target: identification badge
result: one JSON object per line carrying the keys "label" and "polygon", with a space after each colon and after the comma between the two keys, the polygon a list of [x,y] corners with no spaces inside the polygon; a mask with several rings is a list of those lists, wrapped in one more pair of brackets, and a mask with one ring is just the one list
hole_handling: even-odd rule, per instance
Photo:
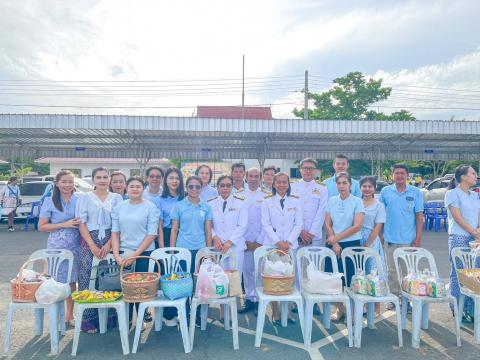
{"label": "identification badge", "polygon": [[236,208],[229,208],[228,211],[237,211],[240,209]]}
{"label": "identification badge", "polygon": [[293,207],[291,208],[287,208],[287,211],[296,211],[297,209],[297,207]]}
{"label": "identification badge", "polygon": [[312,192],[312,194],[316,195],[320,195],[320,193],[321,193],[319,189],[313,189]]}
{"label": "identification badge", "polygon": [[406,199],[408,201],[414,201],[414,198],[410,196],[407,196]]}

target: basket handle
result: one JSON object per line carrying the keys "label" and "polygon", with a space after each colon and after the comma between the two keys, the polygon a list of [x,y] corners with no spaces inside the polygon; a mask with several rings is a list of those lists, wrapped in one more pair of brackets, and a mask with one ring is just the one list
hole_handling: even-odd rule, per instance
{"label": "basket handle", "polygon": [[293,260],[291,254],[290,256],[290,252],[288,252],[278,249],[275,248],[267,252],[266,256],[270,255],[272,253],[279,253],[283,255],[284,256],[288,256],[288,259],[289,257],[291,263],[293,264]]}
{"label": "basket handle", "polygon": [[150,259],[155,261],[157,265],[157,271],[160,279],[161,274],[160,271],[161,267],[160,264],[157,259],[154,258],[150,256],[131,256],[123,261],[120,267],[120,277],[122,277],[124,268],[124,265],[126,261],[133,259],[138,260],[136,259],[143,258]]}
{"label": "basket handle", "polygon": [[48,263],[46,259],[44,258],[33,258],[35,259],[30,259],[25,262],[21,267],[18,274],[17,278],[19,282],[23,282],[24,278],[23,277],[23,271],[29,263],[33,263],[37,261],[42,261],[44,266],[43,267],[43,272],[44,274],[48,274]]}

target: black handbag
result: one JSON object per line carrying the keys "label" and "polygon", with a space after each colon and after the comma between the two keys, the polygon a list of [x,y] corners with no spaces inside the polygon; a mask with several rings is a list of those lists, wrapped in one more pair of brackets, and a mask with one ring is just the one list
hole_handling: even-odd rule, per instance
{"label": "black handbag", "polygon": [[[97,275],[95,281],[95,289],[99,291],[122,291],[120,279],[120,266],[115,262],[110,263],[106,262],[101,262],[97,267]],[[132,272],[134,267],[130,266],[124,268],[124,273]]]}

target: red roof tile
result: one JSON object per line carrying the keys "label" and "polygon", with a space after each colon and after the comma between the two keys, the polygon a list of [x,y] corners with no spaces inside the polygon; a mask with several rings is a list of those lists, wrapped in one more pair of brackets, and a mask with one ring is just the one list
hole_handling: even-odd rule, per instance
{"label": "red roof tile", "polygon": [[[206,118],[242,119],[242,106],[197,106],[197,117]],[[244,119],[253,119],[268,120],[272,119],[271,107],[247,106],[244,109]]]}

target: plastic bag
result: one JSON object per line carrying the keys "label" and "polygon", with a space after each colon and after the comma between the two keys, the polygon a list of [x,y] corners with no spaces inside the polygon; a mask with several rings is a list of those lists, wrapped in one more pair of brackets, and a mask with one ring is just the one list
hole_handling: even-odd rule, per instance
{"label": "plastic bag", "polygon": [[39,304],[52,304],[64,300],[70,296],[71,290],[69,284],[66,284],[58,282],[53,279],[49,279],[44,281],[37,290],[35,294],[36,299]]}
{"label": "plastic bag", "polygon": [[274,260],[272,261],[268,259],[266,259],[264,264],[263,273],[264,275],[269,276],[284,276],[282,277],[292,276],[293,272],[293,266],[291,263],[282,261],[280,260]]}
{"label": "plastic bag", "polygon": [[376,272],[377,271],[372,271],[372,273],[367,276],[367,291],[368,295],[376,297],[386,296],[387,294],[387,288],[384,280],[380,279]]}
{"label": "plastic bag", "polygon": [[430,275],[427,279],[427,296],[437,298],[441,297],[445,297],[447,295],[446,290],[445,282],[440,278],[435,277],[434,273],[430,273]]}
{"label": "plastic bag", "polygon": [[229,286],[229,279],[227,275],[220,265],[214,263],[209,260],[205,260],[200,267],[196,285],[196,289],[195,293],[198,298],[203,299],[209,299],[220,298],[228,296]]}
{"label": "plastic bag", "polygon": [[427,296],[427,278],[418,274],[413,274],[409,273],[402,281],[402,289],[407,292],[413,295],[420,296]]}
{"label": "plastic bag", "polygon": [[353,275],[351,280],[351,284],[350,286],[353,292],[359,294],[363,295],[367,295],[368,294],[367,289],[367,281],[365,276],[363,272],[358,273],[360,274]]}
{"label": "plastic bag", "polygon": [[312,293],[322,294],[333,295],[341,294],[343,290],[342,283],[342,273],[329,273],[318,270],[316,270],[313,263],[309,263],[307,267],[307,276],[303,283],[303,287],[307,292]]}

